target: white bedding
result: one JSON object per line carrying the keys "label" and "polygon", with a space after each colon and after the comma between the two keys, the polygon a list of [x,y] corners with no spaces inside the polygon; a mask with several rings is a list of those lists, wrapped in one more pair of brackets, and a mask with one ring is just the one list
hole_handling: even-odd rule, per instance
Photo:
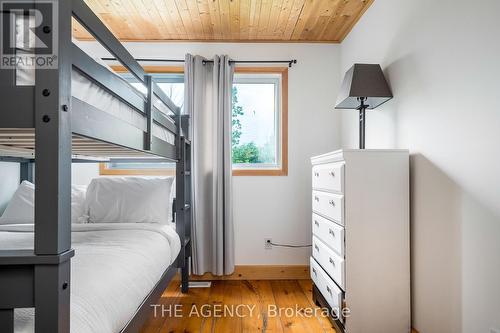
{"label": "white bedding", "polygon": [[[142,302],[158,281],[163,273],[174,261],[180,250],[180,241],[173,224],[114,223],[110,224],[72,224],[72,248],[76,251],[71,263],[71,333],[117,333],[126,325]],[[33,248],[33,225],[0,225],[0,249],[26,249]],[[16,309],[15,314],[15,333],[33,332],[33,309]]]}

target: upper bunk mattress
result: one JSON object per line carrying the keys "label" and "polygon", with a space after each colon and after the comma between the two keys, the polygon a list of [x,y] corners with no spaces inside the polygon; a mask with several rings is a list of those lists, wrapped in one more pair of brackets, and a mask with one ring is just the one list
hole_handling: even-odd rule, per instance
{"label": "upper bunk mattress", "polygon": [[[147,120],[145,116],[104,89],[97,84],[91,81],[78,71],[73,68],[72,73],[72,97],[80,100],[114,116],[144,131],[147,131]],[[175,144],[175,135],[166,129],[154,123],[153,126],[153,135],[171,144]],[[165,114],[171,120],[168,110],[159,99],[155,99],[154,106],[157,110]],[[103,65],[103,70],[107,70]]]}
{"label": "upper bunk mattress", "polygon": [[[72,84],[71,89],[72,97],[84,102],[125,122],[143,131],[147,131],[147,119],[145,115],[137,111],[132,107],[103,88],[89,79],[73,67],[71,76]],[[22,86],[27,86],[34,85],[35,81],[35,73],[34,69],[19,67],[16,72],[16,84]],[[157,137],[171,144],[175,145],[175,135],[163,127],[153,123],[153,127],[152,134]],[[153,101],[153,107],[160,112],[166,115],[170,121],[174,122],[171,117],[172,113],[164,104],[161,100],[154,96]],[[123,80],[125,80],[104,64],[97,62],[101,67],[103,71],[108,71]]]}
{"label": "upper bunk mattress", "polygon": [[[72,247],[75,251],[75,255],[71,262],[71,333],[116,333],[122,330],[160,279],[165,270],[174,262],[181,248],[180,240],[173,225],[137,223],[105,223],[101,224],[72,224]],[[0,250],[33,248],[33,225],[0,225]],[[34,320],[33,309],[15,309],[15,333],[34,332]]]}

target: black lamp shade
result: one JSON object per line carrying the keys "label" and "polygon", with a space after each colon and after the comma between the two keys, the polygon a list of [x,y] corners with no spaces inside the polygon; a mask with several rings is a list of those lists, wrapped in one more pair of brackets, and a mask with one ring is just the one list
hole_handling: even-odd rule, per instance
{"label": "black lamp shade", "polygon": [[373,109],[384,103],[393,97],[392,93],[386,81],[381,68],[379,64],[354,64],[346,73],[339,93],[335,108],[338,109],[358,109],[361,103],[360,102],[359,97],[365,97],[364,103],[367,109]]}

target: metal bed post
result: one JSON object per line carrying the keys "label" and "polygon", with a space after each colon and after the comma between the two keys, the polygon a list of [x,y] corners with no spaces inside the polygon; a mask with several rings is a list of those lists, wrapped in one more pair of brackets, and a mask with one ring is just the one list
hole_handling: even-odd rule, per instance
{"label": "metal bed post", "polygon": [[184,170],[182,179],[184,182],[184,199],[186,203],[185,207],[187,207],[184,213],[184,228],[185,242],[184,251],[185,249],[184,258],[185,256],[183,285],[185,292],[187,292],[189,287],[190,261],[192,254],[192,250],[191,227],[193,210],[192,207],[192,187],[191,176],[192,168],[191,157],[192,159],[191,150],[191,143],[189,135],[189,115],[180,115],[181,121],[180,125],[183,141],[183,143],[180,148],[183,149]]}
{"label": "metal bed post", "polygon": [[181,240],[181,250],[179,254],[177,263],[181,274],[181,291],[187,294],[189,286],[189,261],[191,254],[191,237],[190,233],[191,215],[191,180],[190,182],[191,172],[190,143],[184,136],[182,122],[184,117],[179,114],[177,118],[178,134],[178,161],[176,165],[176,230]]}
{"label": "metal bed post", "polygon": [[[1,92],[3,100],[7,101],[7,106],[17,112],[2,112],[2,122],[13,128],[35,128],[36,148],[35,164],[36,184],[34,250],[0,250],[0,325],[3,333],[12,333],[14,329],[14,308],[35,308],[35,333],[61,333],[70,331],[70,259],[74,253],[70,248],[71,242],[70,199],[71,165],[71,134],[68,108],[71,98],[71,61],[70,57],[71,33],[71,2],[62,0],[52,2],[55,11],[41,3],[34,2],[35,8],[45,17],[50,17],[54,11],[57,15],[52,21],[36,28],[37,35],[58,34],[52,38],[58,48],[57,61],[58,65],[56,69],[36,68],[36,83],[34,87],[17,87],[15,81],[15,70],[1,70],[2,88],[5,83],[9,87]],[[30,179],[33,166],[29,164],[21,164],[21,179]]]}
{"label": "metal bed post", "polygon": [[185,257],[186,259],[184,268],[186,276],[184,280],[185,286],[185,292],[187,292],[189,285],[190,263],[190,259],[192,255],[191,227],[193,210],[192,207],[192,189],[191,174],[192,170],[191,157],[191,141],[185,140],[184,144],[185,160],[184,176],[185,186],[185,199],[189,207],[188,213],[185,213],[185,233],[186,237],[185,246]]}
{"label": "metal bed post", "polygon": [[[35,333],[66,333],[70,331],[70,258],[75,254],[71,248],[70,192],[71,172],[71,134],[69,108],[71,97],[71,2],[62,0],[52,2],[55,11],[40,2],[32,3],[43,17],[51,17],[52,13],[57,13],[57,17],[53,17],[52,21],[36,28],[37,36],[56,34],[52,39],[58,48],[56,69],[39,68],[35,70],[35,86],[18,87],[15,82],[15,70],[3,68],[0,74],[2,88],[7,85],[0,93],[7,104],[8,111],[15,110],[15,112],[2,112],[1,121],[7,127],[24,129],[35,128],[36,169],[34,250],[0,250],[0,325],[2,333],[12,333],[14,329],[14,308],[35,308]],[[29,160],[21,160],[20,174],[21,179],[32,180],[33,163]]]}
{"label": "metal bed post", "polygon": [[147,88],[148,92],[146,102],[146,117],[147,121],[146,122],[147,126],[146,130],[144,148],[146,150],[151,150],[153,145],[153,139],[152,141],[153,136],[152,132],[153,128],[153,84],[152,75],[145,75],[145,84]]}
{"label": "metal bed post", "polygon": [[[71,134],[70,121],[71,81],[71,1],[59,0],[52,3],[57,7],[57,16],[53,21],[54,27],[41,26],[37,28],[39,33],[56,34],[55,40],[58,48],[58,69],[49,69],[37,68],[35,75],[34,99],[36,165],[35,172],[36,185],[35,192],[35,255],[59,258],[54,265],[34,265],[35,333],[70,332],[70,258],[73,254],[71,248],[70,188],[71,180]],[[47,7],[39,7],[43,15],[51,15],[43,12]],[[70,254],[61,260],[64,253]]]}

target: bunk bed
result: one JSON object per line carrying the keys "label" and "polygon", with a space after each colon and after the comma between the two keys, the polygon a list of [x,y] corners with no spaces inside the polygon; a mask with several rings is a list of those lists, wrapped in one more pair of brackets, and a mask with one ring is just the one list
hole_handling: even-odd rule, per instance
{"label": "bunk bed", "polygon": [[[168,266],[154,286],[144,297],[143,302],[120,332],[138,332],[149,314],[153,303],[158,299],[177,271],[181,271],[181,291],[188,292],[189,258],[191,254],[190,233],[191,218],[190,199],[191,144],[188,135],[189,120],[161,89],[82,0],[55,0],[52,5],[57,6],[57,21],[58,67],[54,69],[36,69],[28,81],[34,79],[34,85],[19,84],[26,72],[19,69],[0,69],[0,161],[20,162],[21,180],[36,180],[35,201],[34,246],[32,250],[0,250],[0,326],[2,333],[14,332],[14,309],[34,308],[35,333],[68,333],[70,329],[71,258],[75,255],[71,242],[72,232],[70,213],[71,162],[122,161],[159,162],[172,161],[176,163],[175,229],[180,241],[180,249],[172,265]],[[140,82],[148,89],[144,96],[129,84],[97,62],[75,45],[71,40],[72,16],[84,27]],[[51,27],[39,26],[47,34],[55,33]],[[82,94],[82,86],[88,86],[88,92]],[[45,14],[46,7],[40,6],[38,10]],[[167,206],[170,198],[165,198]],[[92,94],[100,97],[90,98]]]}

